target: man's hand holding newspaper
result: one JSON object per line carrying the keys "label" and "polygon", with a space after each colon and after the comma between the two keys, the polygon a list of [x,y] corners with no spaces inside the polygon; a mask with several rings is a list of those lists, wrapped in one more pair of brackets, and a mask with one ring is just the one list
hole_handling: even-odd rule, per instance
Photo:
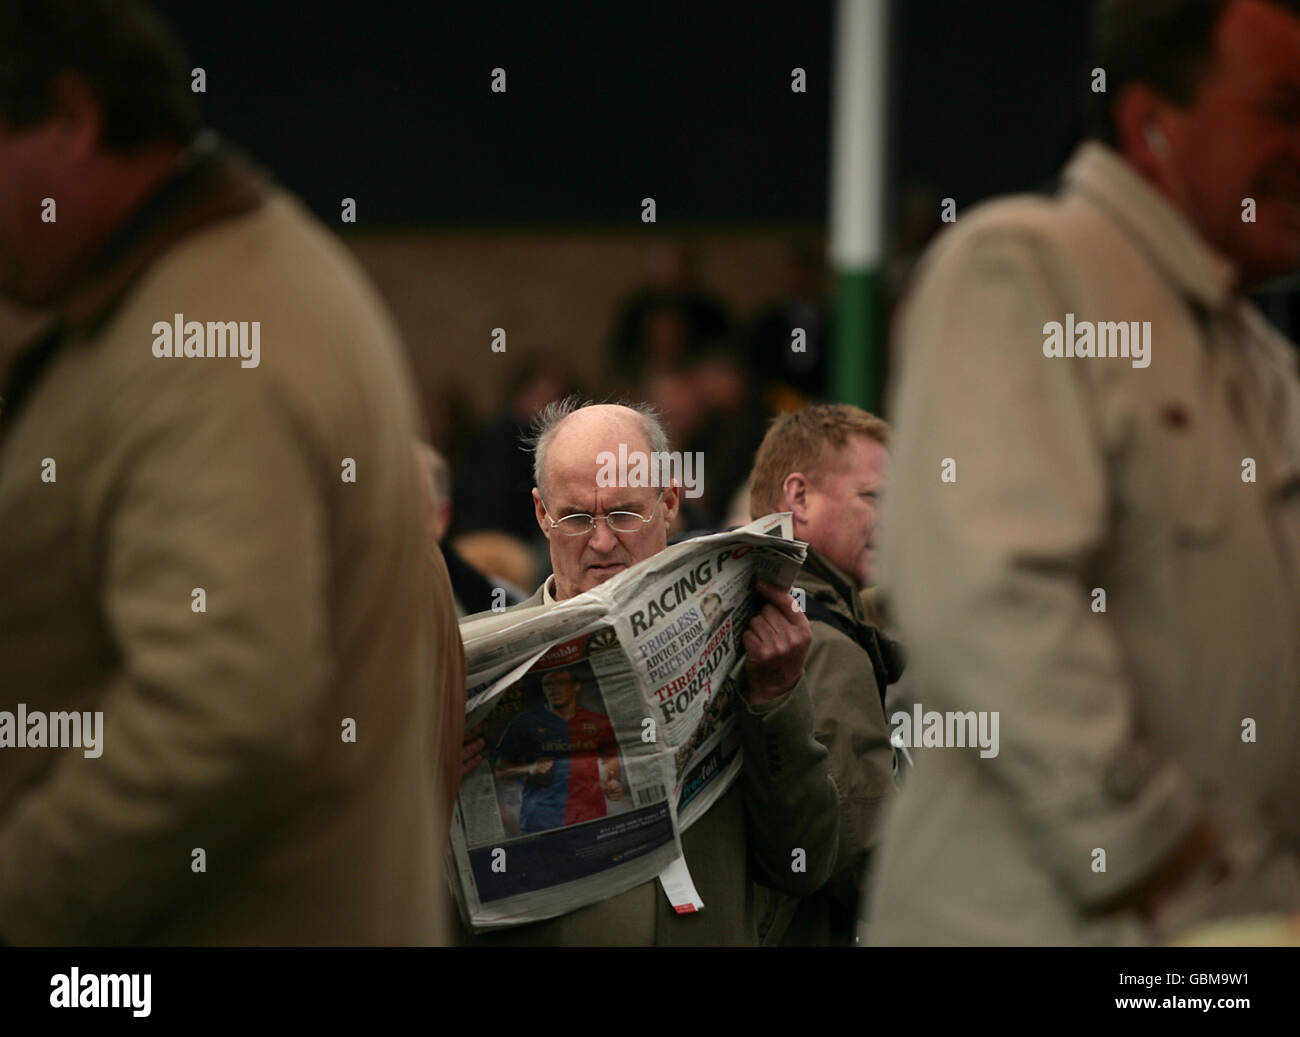
{"label": "man's hand holding newspaper", "polygon": [[794,689],[802,675],[805,661],[811,644],[811,627],[804,613],[794,608],[794,600],[789,591],[759,579],[754,586],[768,603],[753,618],[742,639],[746,654],[745,666],[748,679],[747,701],[755,704],[776,699]]}

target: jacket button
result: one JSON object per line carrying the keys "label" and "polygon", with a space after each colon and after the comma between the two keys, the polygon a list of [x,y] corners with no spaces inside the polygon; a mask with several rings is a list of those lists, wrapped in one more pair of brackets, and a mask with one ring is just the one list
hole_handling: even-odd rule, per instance
{"label": "jacket button", "polygon": [[779,772],[782,768],[782,760],[780,748],[774,740],[769,740],[766,747],[767,766],[770,773],[775,774]]}
{"label": "jacket button", "polygon": [[1228,403],[1234,417],[1239,421],[1243,420],[1245,411],[1243,403],[1241,388],[1236,382],[1230,382],[1227,391],[1228,399]]}
{"label": "jacket button", "polygon": [[1134,800],[1145,783],[1151,768],[1150,755],[1140,746],[1130,745],[1118,752],[1103,773],[1103,789],[1115,800],[1126,803]]}
{"label": "jacket button", "polygon": [[1161,412],[1161,421],[1166,427],[1180,431],[1184,430],[1190,425],[1190,416],[1185,406],[1177,401],[1165,405]]}

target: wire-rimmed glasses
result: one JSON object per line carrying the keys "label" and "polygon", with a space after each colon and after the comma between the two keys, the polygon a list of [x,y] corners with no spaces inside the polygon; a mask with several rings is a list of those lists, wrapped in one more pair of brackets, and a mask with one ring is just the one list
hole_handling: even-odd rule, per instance
{"label": "wire-rimmed glasses", "polygon": [[639,513],[628,511],[614,511],[604,515],[593,515],[585,513],[578,513],[565,516],[558,521],[552,518],[546,510],[546,516],[552,530],[558,530],[565,536],[580,536],[594,531],[597,520],[604,520],[611,530],[621,533],[638,533],[653,520],[665,491],[661,490],[654,507],[648,517]]}

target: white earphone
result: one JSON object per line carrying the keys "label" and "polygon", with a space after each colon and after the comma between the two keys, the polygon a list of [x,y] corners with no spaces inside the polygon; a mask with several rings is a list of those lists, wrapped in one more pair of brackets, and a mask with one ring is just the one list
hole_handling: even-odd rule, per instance
{"label": "white earphone", "polygon": [[1153,152],[1162,157],[1167,157],[1169,153],[1169,146],[1168,139],[1159,125],[1154,122],[1146,124],[1144,132],[1146,141]]}

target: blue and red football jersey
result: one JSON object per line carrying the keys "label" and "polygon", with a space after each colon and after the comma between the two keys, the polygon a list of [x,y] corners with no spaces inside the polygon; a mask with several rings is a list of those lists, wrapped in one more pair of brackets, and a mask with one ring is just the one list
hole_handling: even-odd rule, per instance
{"label": "blue and red football jersey", "polygon": [[616,750],[613,728],[607,716],[579,707],[572,718],[565,719],[545,707],[518,714],[508,725],[498,744],[496,754],[499,759],[517,763],[531,763],[543,758],[553,758],[554,764],[548,774],[528,777],[523,784],[520,824],[521,833],[539,832],[606,816],[605,794],[600,782],[599,756],[612,756]]}

